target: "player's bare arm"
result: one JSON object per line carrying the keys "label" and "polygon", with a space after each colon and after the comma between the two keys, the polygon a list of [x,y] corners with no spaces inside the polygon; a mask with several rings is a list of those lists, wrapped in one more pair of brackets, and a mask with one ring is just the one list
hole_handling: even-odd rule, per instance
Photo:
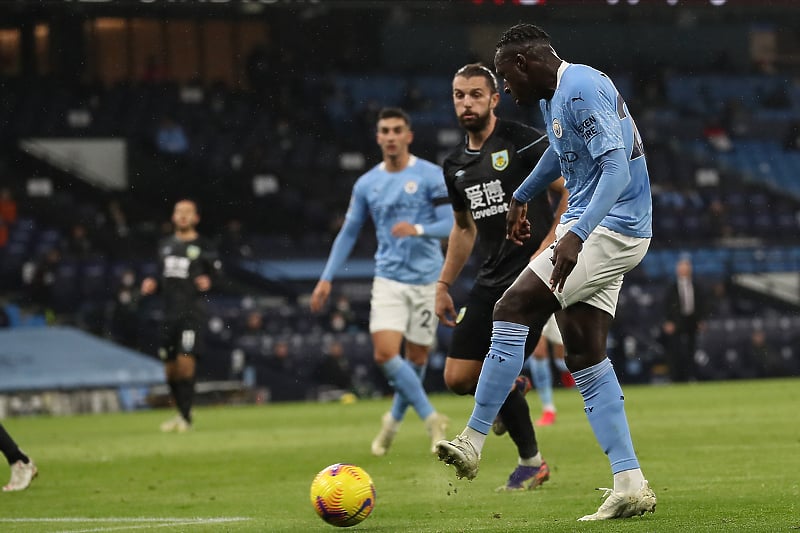
{"label": "player's bare arm", "polygon": [[548,188],[551,197],[558,200],[554,213],[553,223],[549,229],[548,233],[543,239],[537,251],[532,255],[531,259],[552,245],[555,240],[555,231],[560,221],[562,214],[566,211],[568,204],[568,191],[565,186],[565,181],[563,177],[560,177],[552,182]]}
{"label": "player's bare arm", "polygon": [[506,217],[506,238],[517,245],[521,245],[530,238],[531,234],[530,222],[527,218],[527,203],[521,203],[512,197]]}
{"label": "player's bare arm", "polygon": [[330,294],[332,286],[332,282],[325,280],[319,280],[312,293],[310,301],[310,308],[312,312],[319,312],[325,304]]}
{"label": "player's bare arm", "polygon": [[477,228],[468,209],[460,211],[454,211],[454,217],[455,221],[448,240],[448,246],[443,267],[436,288],[435,312],[441,323],[451,327],[455,326],[456,311],[453,300],[449,293],[449,288],[458,277],[472,252],[477,234]]}

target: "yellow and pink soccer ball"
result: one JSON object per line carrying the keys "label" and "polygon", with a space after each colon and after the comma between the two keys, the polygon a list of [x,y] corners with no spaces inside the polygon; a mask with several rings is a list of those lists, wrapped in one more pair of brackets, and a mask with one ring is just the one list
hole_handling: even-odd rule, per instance
{"label": "yellow and pink soccer ball", "polygon": [[311,484],[310,496],[311,502],[316,512],[325,522],[338,527],[348,527],[360,523],[368,517],[374,508],[376,494],[375,487],[370,476],[361,468],[355,465],[343,463],[339,463],[328,466],[318,473]]}

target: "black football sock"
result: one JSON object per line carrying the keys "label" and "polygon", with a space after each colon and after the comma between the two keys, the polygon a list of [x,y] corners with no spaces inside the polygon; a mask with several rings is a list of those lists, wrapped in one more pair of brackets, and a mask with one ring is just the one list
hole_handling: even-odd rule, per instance
{"label": "black football sock", "polygon": [[23,453],[19,449],[17,445],[1,424],[0,426],[0,449],[6,458],[9,465],[21,460],[25,463],[29,463],[29,458]]}
{"label": "black football sock", "polygon": [[191,411],[193,405],[194,391],[194,379],[182,379],[176,382],[176,386],[178,393],[178,408],[183,418],[190,423],[192,422]]}
{"label": "black football sock", "polygon": [[174,379],[169,379],[167,382],[171,397],[175,403],[176,407],[179,405],[179,394],[177,385],[178,381]]}
{"label": "black football sock", "polygon": [[529,407],[524,395],[520,391],[515,388],[510,393],[501,407],[499,413],[503,422],[506,427],[510,437],[517,447],[520,458],[527,459],[536,456],[539,452],[532,420],[531,422]]}

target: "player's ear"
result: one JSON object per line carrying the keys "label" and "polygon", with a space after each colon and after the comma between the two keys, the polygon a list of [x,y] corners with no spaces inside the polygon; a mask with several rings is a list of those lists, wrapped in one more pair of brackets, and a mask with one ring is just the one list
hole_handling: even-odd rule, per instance
{"label": "player's ear", "polygon": [[518,53],[515,58],[515,64],[518,69],[524,73],[527,69],[527,59],[524,54]]}
{"label": "player's ear", "polygon": [[494,110],[499,104],[500,98],[501,97],[499,92],[495,92],[491,94],[489,106],[490,110]]}

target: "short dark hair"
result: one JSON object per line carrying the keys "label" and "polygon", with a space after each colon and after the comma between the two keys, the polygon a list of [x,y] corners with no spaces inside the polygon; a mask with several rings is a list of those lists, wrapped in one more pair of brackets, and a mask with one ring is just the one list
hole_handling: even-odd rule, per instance
{"label": "short dark hair", "polygon": [[534,42],[539,42],[550,45],[551,41],[549,34],[539,27],[535,25],[527,23],[520,23],[506,30],[501,36],[497,42],[496,46],[496,50],[511,45],[522,45]]}
{"label": "short dark hair", "polygon": [[378,121],[389,118],[399,118],[405,121],[409,128],[411,127],[411,119],[408,113],[402,109],[395,107],[385,107],[380,110],[378,114]]}
{"label": "short dark hair", "polygon": [[492,93],[499,93],[499,85],[496,77],[490,69],[479,63],[471,63],[466,65],[465,65],[456,71],[455,76],[462,76],[466,78],[478,77],[482,77],[486,79]]}

